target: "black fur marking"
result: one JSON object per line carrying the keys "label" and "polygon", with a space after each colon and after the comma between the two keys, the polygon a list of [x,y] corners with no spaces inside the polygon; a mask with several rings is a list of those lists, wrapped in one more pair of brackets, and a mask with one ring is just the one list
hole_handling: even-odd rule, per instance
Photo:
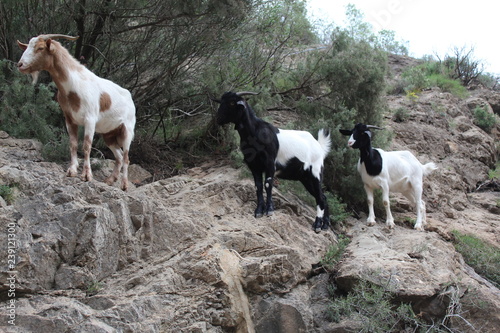
{"label": "black fur marking", "polygon": [[278,178],[289,180],[299,180],[303,177],[305,172],[304,167],[304,163],[295,157],[287,161],[286,165],[282,165],[278,163],[276,165],[276,174]]}
{"label": "black fur marking", "polygon": [[360,150],[360,163],[364,165],[368,174],[371,176],[376,176],[381,173],[382,167],[383,162],[380,153],[376,149],[372,149],[371,144],[371,133],[369,127],[363,124],[359,123],[351,130],[338,130],[344,135],[351,135],[355,141],[351,147]]}
{"label": "black fur marking", "polygon": [[[376,176],[380,174],[382,170],[383,162],[380,154],[378,150],[374,149],[370,149],[370,151],[363,151],[365,150],[360,148],[361,159],[361,163],[365,166],[367,173],[371,176]],[[363,155],[364,153],[364,157],[363,159]]]}

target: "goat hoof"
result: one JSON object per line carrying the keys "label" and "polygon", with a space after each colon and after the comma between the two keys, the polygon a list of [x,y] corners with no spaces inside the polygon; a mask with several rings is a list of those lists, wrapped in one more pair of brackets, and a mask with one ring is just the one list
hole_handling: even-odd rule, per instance
{"label": "goat hoof", "polygon": [[323,219],[318,217],[316,217],[316,219],[313,225],[313,228],[316,233],[319,233],[322,229],[323,223]]}
{"label": "goat hoof", "polygon": [[323,223],[321,229],[324,230],[328,230],[330,227],[330,223],[331,221],[329,217],[328,216],[323,218]]}
{"label": "goat hoof", "polygon": [[259,218],[263,217],[263,213],[257,213],[257,212],[254,214],[255,218]]}
{"label": "goat hoof", "polygon": [[82,181],[87,182],[92,181],[93,179],[93,177],[88,175],[82,175],[81,178]]}
{"label": "goat hoof", "polygon": [[370,226],[375,226],[376,222],[367,222],[367,225]]}
{"label": "goat hoof", "polygon": [[272,209],[271,211],[267,211],[266,214],[266,216],[271,216],[275,213],[274,212]]}

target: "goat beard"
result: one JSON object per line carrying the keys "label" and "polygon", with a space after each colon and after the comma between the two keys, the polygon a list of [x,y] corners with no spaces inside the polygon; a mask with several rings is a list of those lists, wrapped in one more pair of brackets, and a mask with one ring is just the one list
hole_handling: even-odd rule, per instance
{"label": "goat beard", "polygon": [[35,72],[31,72],[30,74],[32,77],[32,83],[34,86],[37,82],[40,72],[38,71],[33,71]]}

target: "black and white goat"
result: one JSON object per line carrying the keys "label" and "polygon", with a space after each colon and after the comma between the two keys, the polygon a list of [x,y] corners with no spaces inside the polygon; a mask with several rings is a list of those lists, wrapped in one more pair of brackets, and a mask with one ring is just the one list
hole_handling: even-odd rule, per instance
{"label": "black and white goat", "polygon": [[359,123],[351,130],[339,130],[343,135],[350,136],[348,142],[348,146],[352,148],[356,148],[360,150],[360,158],[358,162],[357,169],[361,176],[367,196],[369,211],[369,215],[367,219],[368,225],[375,225],[375,216],[373,206],[373,190],[377,188],[382,188],[383,202],[385,207],[387,216],[386,225],[390,228],[394,228],[394,220],[390,210],[389,192],[397,192],[401,193],[416,206],[417,218],[414,228],[418,230],[422,230],[426,223],[426,212],[425,203],[422,199],[423,181],[423,176],[427,175],[438,168],[433,162],[422,165],[410,151],[395,151],[387,152],[380,149],[371,147],[371,134],[370,129],[380,129],[382,128],[370,125],[366,125]]}
{"label": "black and white goat", "polygon": [[[317,214],[313,227],[316,232],[328,229],[330,222],[327,200],[322,191],[321,185],[323,172],[323,162],[330,149],[330,139],[329,132],[323,129],[318,132],[318,141],[308,132],[302,131],[278,129],[269,123],[257,117],[253,110],[242,96],[256,94],[249,92],[225,92],[220,100],[213,100],[220,104],[217,114],[217,121],[218,125],[233,123],[240,136],[240,146],[245,161],[253,175],[257,193],[257,207],[255,211],[255,217],[260,217],[264,215],[272,215],[274,210],[272,199],[273,176],[284,179],[297,180],[301,182],[309,193],[314,196],[317,206]],[[266,202],[264,202],[263,191],[263,174],[265,174],[265,188],[267,196]]]}

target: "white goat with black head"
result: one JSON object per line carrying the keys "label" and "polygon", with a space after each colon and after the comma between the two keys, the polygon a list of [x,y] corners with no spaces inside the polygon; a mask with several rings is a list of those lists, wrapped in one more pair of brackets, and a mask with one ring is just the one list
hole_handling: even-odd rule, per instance
{"label": "white goat with black head", "polygon": [[84,162],[82,176],[83,181],[92,181],[92,173],[90,163],[90,154],[92,141],[95,132],[101,133],[106,144],[111,150],[115,157],[115,166],[111,175],[105,181],[110,185],[116,181],[123,166],[122,189],[127,190],[128,183],[129,148],[133,138],[136,119],[134,102],[129,91],[108,80],[98,77],[70,55],[67,49],[53,39],[60,38],[74,40],[78,37],[55,34],[34,36],[27,45],[18,41],[19,46],[24,52],[18,63],[19,70],[23,73],[31,74],[35,84],[40,71],[45,70],[49,72],[58,89],[57,98],[64,115],[70,141],[71,162],[66,175],[73,177],[77,175],[78,161],[77,157],[78,137],[78,126],[85,126],[83,149],[84,153]]}
{"label": "white goat with black head", "polygon": [[[328,131],[319,130],[317,141],[309,132],[302,131],[278,129],[269,123],[257,117],[247,102],[242,96],[256,93],[248,92],[225,92],[220,100],[213,100],[220,103],[217,114],[217,124],[222,125],[233,122],[240,136],[240,146],[245,161],[252,173],[256,187],[257,195],[257,207],[254,214],[256,218],[265,215],[272,215],[274,210],[272,199],[273,176],[284,179],[297,180],[301,182],[309,193],[314,196],[317,206],[317,214],[313,227],[316,232],[327,230],[330,224],[330,219],[327,201],[321,187],[323,171],[323,162],[330,149],[330,137]],[[265,187],[267,198],[265,202],[263,196],[263,174],[265,174]]]}
{"label": "white goat with black head", "polygon": [[367,219],[368,225],[375,225],[375,216],[373,206],[373,190],[377,188],[382,188],[383,203],[385,207],[387,216],[386,225],[390,228],[394,228],[394,220],[390,209],[389,192],[398,192],[403,194],[409,201],[415,205],[417,213],[417,219],[414,228],[418,230],[422,230],[426,223],[426,212],[425,203],[422,199],[423,183],[423,177],[437,169],[437,166],[432,162],[423,165],[418,160],[410,151],[395,151],[387,152],[381,149],[371,147],[371,134],[370,129],[382,129],[378,126],[366,125],[359,123],[351,130],[339,130],[343,135],[350,136],[348,142],[348,146],[352,148],[356,148],[360,150],[360,158],[358,162],[357,169],[361,176],[367,196],[369,211],[369,215]]}

